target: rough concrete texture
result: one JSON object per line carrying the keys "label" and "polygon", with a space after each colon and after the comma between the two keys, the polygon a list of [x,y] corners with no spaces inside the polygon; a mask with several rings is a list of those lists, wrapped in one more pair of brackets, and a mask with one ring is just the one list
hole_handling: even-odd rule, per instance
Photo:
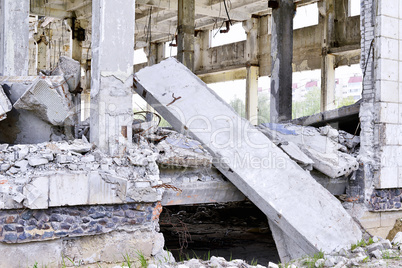
{"label": "rough concrete texture", "polygon": [[47,265],[49,267],[58,267],[61,265],[62,247],[62,240],[56,240],[54,241],[39,242],[33,243],[8,245],[0,243],[0,250],[2,253],[2,257],[0,261],[0,266],[3,267],[13,268],[28,267],[32,267],[37,262],[39,267]]}
{"label": "rough concrete texture", "polygon": [[0,86],[0,121],[1,121],[7,118],[7,117],[6,113],[12,110],[12,105],[10,101],[4,92],[4,91],[1,85]]}
{"label": "rough concrete texture", "polygon": [[296,143],[300,149],[314,162],[313,167],[331,178],[336,178],[349,175],[358,169],[358,163],[355,157],[354,157],[339,150],[347,151],[347,148],[342,146],[339,142],[339,134],[337,130],[327,126],[318,129],[311,127],[306,127],[288,124],[284,125],[278,124],[270,124],[268,123],[259,125],[259,129],[277,144],[282,144],[288,142]]}
{"label": "rough concrete texture", "polygon": [[[267,138],[247,121],[241,118],[220,98],[190,71],[174,59],[170,58],[158,64],[144,69],[137,73],[134,82],[134,89],[150,104],[178,131],[187,131],[204,145],[215,159],[214,165],[251,200],[288,236],[292,237],[298,245],[305,253],[310,254],[314,253],[321,249],[328,252],[348,246],[361,238],[362,234],[357,225],[336,199]],[[157,73],[160,79],[153,79]],[[196,93],[198,97],[194,99]]]}
{"label": "rough concrete texture", "polygon": [[0,142],[15,144],[39,143],[47,141],[59,141],[65,138],[63,127],[61,127],[74,111],[72,103],[72,98],[68,91],[68,86],[63,76],[50,76],[46,77],[42,76],[4,76],[0,78],[0,82],[7,96],[12,104],[17,106],[8,113],[8,118],[0,122]]}
{"label": "rough concrete texture", "polygon": [[272,8],[272,25],[271,48],[271,78],[270,121],[276,123],[286,121],[292,119],[292,68],[293,46],[293,18],[295,10],[294,1],[292,0],[283,0],[280,4],[280,8]]}
{"label": "rough concrete texture", "polygon": [[64,79],[57,81],[50,81],[49,79],[37,78],[27,90],[13,105],[17,110],[21,110],[21,109],[30,111],[43,120],[53,125],[58,126],[63,125],[65,121],[72,111],[72,102],[71,95],[66,93],[68,92],[67,84]]}
{"label": "rough concrete texture", "polygon": [[6,76],[11,75],[15,75],[24,76],[28,75],[29,43],[29,14],[30,2],[26,0],[22,1],[4,0],[0,0],[0,55],[2,55],[0,59],[0,75]]}
{"label": "rough concrete texture", "polygon": [[[134,22],[135,12],[135,3],[131,1],[118,0],[114,2],[98,0],[92,1],[92,40],[91,89],[91,136],[90,140],[96,144],[101,150],[115,156],[120,154],[124,151],[126,146],[131,144],[132,140],[132,81],[134,58],[134,38],[131,38],[135,32]],[[126,23],[121,23],[121,18],[134,18]]]}
{"label": "rough concrete texture", "polygon": [[[93,237],[86,237],[78,239],[67,239],[63,241],[63,252],[65,256],[76,261],[77,265],[81,261],[82,264],[93,264],[100,260],[106,263],[121,263],[127,255],[134,259],[137,257],[137,252],[141,252],[145,256],[151,256],[154,244],[160,247],[159,251],[162,250],[160,243],[153,243],[158,237],[160,240],[160,236],[155,236],[155,233],[150,230],[144,230],[139,230],[132,232],[115,232]],[[154,251],[158,251],[155,247]]]}
{"label": "rough concrete texture", "polygon": [[62,75],[66,81],[68,85],[70,93],[71,92],[76,92],[80,84],[81,76],[81,67],[80,62],[64,56],[63,56],[59,58],[59,60],[57,66],[51,73],[52,76],[58,75]]}
{"label": "rough concrete texture", "polygon": [[[153,152],[146,140],[127,148],[126,154],[120,157],[113,157],[106,155],[85,140],[76,140],[68,142],[55,142],[32,145],[21,145],[9,146],[5,144],[1,145],[0,158],[0,178],[2,182],[0,189],[0,208],[20,208],[24,206],[35,209],[68,205],[103,204],[134,202],[153,202],[161,200],[162,189],[151,188],[162,183],[159,179],[159,169],[155,161],[157,153]],[[132,159],[138,159],[138,162],[133,163]]]}

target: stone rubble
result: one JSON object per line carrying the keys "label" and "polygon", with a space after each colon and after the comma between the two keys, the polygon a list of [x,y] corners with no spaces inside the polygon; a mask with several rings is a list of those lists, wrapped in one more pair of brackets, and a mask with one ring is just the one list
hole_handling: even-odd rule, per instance
{"label": "stone rubble", "polygon": [[0,86],[0,121],[6,119],[7,117],[6,113],[7,113],[12,110],[12,105],[10,101],[7,97],[1,85]]}
{"label": "stone rubble", "polygon": [[[262,132],[281,148],[293,159],[297,162],[303,164],[300,166],[306,165],[311,162],[297,160],[298,158],[309,159],[312,163],[313,168],[324,174],[330,178],[337,178],[349,175],[358,169],[358,163],[355,157],[348,152],[355,149],[359,143],[359,138],[347,133],[343,131],[338,132],[337,130],[329,126],[319,128],[307,127],[291,124],[279,124],[265,123],[258,126],[259,130]],[[281,145],[296,144],[301,151],[296,153],[291,153]]]}
{"label": "stone rubble", "polygon": [[367,246],[358,246],[352,250],[350,249],[343,249],[337,252],[329,253],[323,253],[323,258],[317,258],[307,257],[295,260],[285,264],[268,262],[267,266],[249,264],[242,260],[234,260],[228,261],[221,257],[212,256],[208,261],[193,259],[177,263],[173,262],[161,263],[159,262],[148,265],[149,268],[214,268],[220,267],[231,268],[250,268],[254,267],[263,268],[300,268],[315,267],[319,268],[328,267],[342,268],[357,267],[387,267],[392,268],[401,267],[402,247],[402,231],[395,236],[395,238],[392,243],[388,240],[378,237],[374,237],[365,241],[373,243]]}
{"label": "stone rubble", "polygon": [[[144,139],[128,148],[124,155],[117,157],[112,157],[105,154],[84,139],[80,140],[41,143],[41,144],[12,145],[2,144],[0,154],[0,207],[8,209],[21,208],[25,205],[34,208],[47,208],[55,199],[70,205],[77,200],[63,200],[54,196],[49,203],[39,203],[39,197],[46,196],[52,197],[52,190],[48,194],[46,189],[54,187],[54,191],[59,192],[58,187],[63,188],[65,192],[74,196],[73,186],[77,183],[81,186],[80,190],[96,189],[98,184],[110,187],[110,194],[115,193],[124,200],[119,202],[135,201],[154,202],[161,199],[162,189],[155,189],[151,187],[162,183],[159,177],[159,170],[156,159],[159,154],[155,145],[149,143]],[[82,200],[82,206],[96,199],[96,194],[87,200]],[[112,196],[104,203],[110,203],[117,198]],[[63,179],[68,181],[63,185]],[[67,183],[77,181],[71,185]],[[118,187],[113,186],[115,183]]]}

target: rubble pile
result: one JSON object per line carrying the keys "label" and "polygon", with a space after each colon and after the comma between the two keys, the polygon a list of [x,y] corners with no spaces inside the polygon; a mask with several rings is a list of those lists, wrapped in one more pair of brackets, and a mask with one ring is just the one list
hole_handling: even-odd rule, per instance
{"label": "rubble pile", "polygon": [[[100,174],[103,180],[109,183],[113,183],[113,180],[121,180],[120,184],[124,184],[128,180],[127,191],[132,189],[133,195],[129,199],[135,199],[138,188],[148,188],[161,183],[159,179],[159,169],[156,162],[158,154],[156,147],[144,140],[127,148],[125,154],[120,157],[112,157],[105,154],[84,139],[80,140],[53,142],[48,142],[39,144],[23,145],[16,145],[12,146],[5,144],[0,144],[0,208],[21,208],[24,206],[31,208],[37,208],[32,205],[39,198],[40,194],[35,192],[35,189],[31,189],[37,180],[43,177],[48,177],[50,181],[56,181],[58,177],[62,178],[66,176]],[[86,181],[89,179],[84,176],[81,181]],[[93,176],[88,180],[93,181]]]}
{"label": "rubble pile", "polygon": [[292,124],[281,124],[265,123],[258,126],[258,129],[268,137],[291,158],[303,168],[311,172],[313,177],[333,194],[338,195],[344,194],[349,181],[354,179],[354,173],[358,168],[358,163],[357,158],[360,142],[360,138],[341,130],[339,131],[328,125],[328,126],[318,128],[301,126]]}
{"label": "rubble pile", "polygon": [[154,264],[147,266],[151,268],[161,267],[166,268],[217,268],[250,268],[254,267],[259,268],[304,268],[315,267],[319,268],[330,267],[340,268],[355,267],[387,267],[392,268],[400,267],[400,259],[402,255],[402,232],[399,232],[391,242],[380,237],[375,237],[360,241],[350,247],[353,249],[341,249],[340,251],[328,254],[322,252],[318,253],[313,257],[306,257],[282,264],[277,264],[270,262],[265,266],[257,264],[249,264],[242,260],[232,260],[228,261],[221,257],[212,257],[208,260],[193,259],[178,263],[171,262]]}

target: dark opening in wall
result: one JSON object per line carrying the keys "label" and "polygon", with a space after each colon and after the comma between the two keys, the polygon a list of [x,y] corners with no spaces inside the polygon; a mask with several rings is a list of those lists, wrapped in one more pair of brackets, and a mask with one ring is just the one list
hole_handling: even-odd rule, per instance
{"label": "dark opening in wall", "polygon": [[257,263],[266,266],[269,261],[277,263],[280,261],[275,244],[266,217],[255,205],[250,202],[238,202],[234,203],[202,205],[184,206],[172,206],[164,207],[163,211],[160,217],[160,228],[165,238],[165,247],[174,254],[176,261],[185,260],[188,258],[197,258],[206,259],[210,256],[216,256],[223,257],[227,260],[241,259],[246,260],[248,264]]}

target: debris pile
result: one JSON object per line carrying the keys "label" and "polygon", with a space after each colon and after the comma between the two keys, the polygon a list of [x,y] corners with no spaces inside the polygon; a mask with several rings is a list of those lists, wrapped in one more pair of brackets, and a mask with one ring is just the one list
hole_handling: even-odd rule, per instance
{"label": "debris pile", "polygon": [[304,169],[311,171],[311,175],[320,183],[332,193],[337,195],[344,194],[348,179],[354,179],[354,173],[358,168],[358,162],[356,158],[359,150],[360,139],[358,136],[352,135],[344,131],[339,131],[329,126],[318,128],[301,126],[292,124],[283,124],[265,123],[258,126],[258,129],[274,142],[280,148]]}
{"label": "debris pile", "polygon": [[277,264],[269,262],[266,267],[255,263],[249,264],[242,260],[232,260],[228,261],[221,257],[212,257],[208,260],[193,259],[179,263],[169,262],[161,264],[152,264],[147,267],[152,268],[160,267],[167,268],[198,268],[202,267],[209,268],[215,267],[216,268],[236,268],[240,267],[245,268],[250,268],[254,267],[259,268],[281,268],[285,267],[292,268],[327,267],[343,268],[350,267],[400,267],[400,263],[402,244],[402,232],[399,232],[391,242],[380,237],[374,237],[359,241],[355,244],[351,245],[351,249],[341,249],[340,251],[328,254],[323,252],[320,252],[311,257],[307,257],[291,261],[292,262],[281,264]]}
{"label": "debris pile", "polygon": [[[38,76],[19,77],[7,76],[0,77],[0,120],[2,123],[0,126],[0,142],[15,143],[31,143],[37,141],[32,137],[41,136],[40,141],[45,141],[54,140],[45,129],[46,125],[59,127],[67,125],[73,125],[78,124],[74,118],[74,98],[73,93],[80,92],[80,86],[79,81],[81,76],[80,63],[67,57],[60,57],[57,67],[51,72],[42,73]],[[30,132],[30,128],[34,128],[36,124],[41,131],[34,133]],[[17,138],[19,132],[21,137]],[[66,137],[72,140],[73,137]],[[14,136],[10,134],[15,132]]]}
{"label": "debris pile", "polygon": [[[153,202],[161,199],[161,191],[151,187],[161,183],[159,179],[159,170],[156,160],[158,153],[155,146],[144,141],[127,148],[125,154],[119,157],[112,157],[103,153],[84,139],[82,140],[52,142],[30,145],[17,145],[11,146],[4,144],[0,144],[0,208],[10,209],[26,207],[34,209],[42,209],[58,205],[81,205],[94,203],[122,203],[128,201],[133,202],[138,201]],[[73,196],[79,194],[74,189],[74,185],[68,185],[68,181],[79,185],[79,190],[92,191],[92,194],[87,197],[79,199],[68,199],[69,193]],[[105,193],[98,193],[93,192],[99,187],[105,187],[111,191],[109,192],[102,188]],[[47,191],[50,186],[51,191]]]}

